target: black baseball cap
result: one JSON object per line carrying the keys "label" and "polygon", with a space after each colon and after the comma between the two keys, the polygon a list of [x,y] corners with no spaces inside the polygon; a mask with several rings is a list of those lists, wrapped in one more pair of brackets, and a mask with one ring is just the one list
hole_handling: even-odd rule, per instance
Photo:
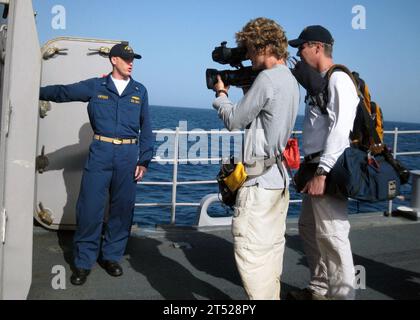
{"label": "black baseball cap", "polygon": [[334,40],[330,32],[325,28],[319,25],[313,25],[305,28],[301,33],[298,38],[299,39],[291,40],[288,42],[290,46],[296,48],[307,42],[314,41],[332,45],[334,44]]}
{"label": "black baseball cap", "polygon": [[127,44],[129,43],[121,43],[114,45],[111,49],[109,54],[109,58],[114,57],[120,57],[123,59],[141,59],[141,55],[134,53],[133,49]]}

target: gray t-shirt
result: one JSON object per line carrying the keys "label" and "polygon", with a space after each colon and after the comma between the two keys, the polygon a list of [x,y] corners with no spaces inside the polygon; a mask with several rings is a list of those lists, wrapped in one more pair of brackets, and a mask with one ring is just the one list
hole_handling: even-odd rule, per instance
{"label": "gray t-shirt", "polygon": [[[244,152],[243,160],[246,165],[251,165],[257,162],[262,163],[257,159],[270,158],[283,151],[294,127],[299,104],[299,85],[287,66],[280,64],[270,69],[262,70],[249,90],[236,106],[225,96],[217,97],[213,103],[213,107],[218,110],[219,117],[223,120],[226,127],[230,130],[245,130]],[[273,165],[271,168],[260,171],[253,176],[248,177],[245,186],[256,185],[268,189],[280,189],[288,187],[289,181],[287,173],[283,165],[281,174],[277,169],[277,165]],[[253,171],[247,166],[248,174]]]}

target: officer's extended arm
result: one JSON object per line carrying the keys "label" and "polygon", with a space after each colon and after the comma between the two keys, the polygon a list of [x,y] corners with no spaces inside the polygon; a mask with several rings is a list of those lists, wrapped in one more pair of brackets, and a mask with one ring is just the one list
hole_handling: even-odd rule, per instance
{"label": "officer's extended arm", "polygon": [[137,165],[146,167],[147,168],[153,156],[154,141],[154,137],[152,131],[151,122],[149,112],[148,95],[146,91],[143,97],[143,103],[141,108],[140,123],[139,151],[139,157]]}
{"label": "officer's extended arm", "polygon": [[94,91],[94,79],[89,79],[80,82],[68,85],[53,85],[40,88],[40,100],[50,101],[57,102],[66,102],[77,101],[88,102],[91,98]]}

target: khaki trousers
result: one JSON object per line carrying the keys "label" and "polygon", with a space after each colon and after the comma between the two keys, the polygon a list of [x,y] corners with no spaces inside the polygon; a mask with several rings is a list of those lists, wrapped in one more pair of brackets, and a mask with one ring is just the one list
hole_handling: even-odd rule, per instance
{"label": "khaki trousers", "polygon": [[285,245],[285,224],[289,201],[289,190],[270,190],[253,186],[249,187],[242,187],[238,192],[232,225],[232,232],[234,240],[234,251],[236,263],[243,283],[244,288],[250,300],[280,300],[280,281],[283,265],[283,257]]}
{"label": "khaki trousers", "polygon": [[329,298],[340,299],[355,299],[355,293],[354,285],[355,277],[355,272],[349,236],[350,226],[348,219],[348,200],[325,195],[321,197],[312,197],[304,194],[302,208],[299,220],[299,233],[303,241],[304,249],[308,263],[311,275],[311,279],[309,288],[319,294],[324,295],[328,294]]}

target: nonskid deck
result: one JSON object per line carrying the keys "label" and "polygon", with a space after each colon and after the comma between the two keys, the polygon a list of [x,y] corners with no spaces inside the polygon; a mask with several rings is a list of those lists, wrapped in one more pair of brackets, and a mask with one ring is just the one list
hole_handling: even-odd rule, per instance
{"label": "nonskid deck", "polygon": [[[113,278],[97,265],[93,269],[85,285],[81,287],[72,286],[69,281],[70,273],[72,231],[51,232],[36,227],[34,234],[33,279],[28,299],[76,299],[89,300],[93,299],[188,300],[231,300],[246,299],[234,261],[232,239],[229,227],[193,228],[160,226],[155,229],[134,229],[122,262],[124,276],[117,278]],[[354,215],[350,217],[352,228],[350,235],[355,265],[360,277],[364,271],[366,289],[357,289],[357,299],[365,300],[390,299],[420,299],[420,222],[397,217],[385,217],[380,213]],[[286,245],[282,282],[282,298],[291,290],[304,287],[309,279],[309,274],[298,233],[297,218],[289,218],[287,222]],[[52,273],[54,266],[59,266],[54,270],[65,270],[65,289],[56,288],[58,272]]]}

